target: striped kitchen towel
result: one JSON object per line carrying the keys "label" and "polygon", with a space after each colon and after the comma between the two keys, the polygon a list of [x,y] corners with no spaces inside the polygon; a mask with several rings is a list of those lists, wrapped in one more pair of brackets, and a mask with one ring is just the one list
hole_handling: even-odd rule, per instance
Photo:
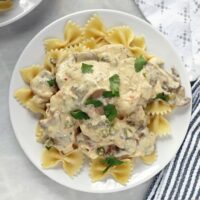
{"label": "striped kitchen towel", "polygon": [[192,97],[193,95],[192,104],[192,115],[190,124],[188,130],[187,134],[184,141],[175,158],[155,177],[146,195],[145,200],[200,200],[200,78],[192,85]]}

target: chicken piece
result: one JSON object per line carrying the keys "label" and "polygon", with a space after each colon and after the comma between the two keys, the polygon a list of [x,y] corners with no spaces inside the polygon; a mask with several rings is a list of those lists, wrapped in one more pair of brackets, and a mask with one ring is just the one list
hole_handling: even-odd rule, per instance
{"label": "chicken piece", "polygon": [[42,98],[46,99],[50,99],[51,96],[57,92],[57,88],[55,78],[52,73],[46,70],[42,70],[35,78],[31,80],[30,85],[31,88],[34,93]]}

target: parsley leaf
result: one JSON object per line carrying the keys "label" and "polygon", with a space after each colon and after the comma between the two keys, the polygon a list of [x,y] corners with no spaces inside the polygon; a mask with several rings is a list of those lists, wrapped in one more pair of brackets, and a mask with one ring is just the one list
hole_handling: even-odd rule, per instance
{"label": "parsley leaf", "polygon": [[104,162],[107,166],[103,171],[103,173],[107,172],[109,168],[114,167],[112,166],[117,166],[123,164],[124,162],[120,160],[113,156],[108,156],[110,157],[106,157],[103,161],[103,164]]}
{"label": "parsley leaf", "polygon": [[135,71],[138,72],[139,72],[143,69],[144,65],[148,64],[146,63],[148,62],[144,59],[145,58],[141,56],[137,58],[136,57],[135,64]]}
{"label": "parsley leaf", "polygon": [[49,150],[51,149],[51,146],[45,146],[46,149]]}
{"label": "parsley leaf", "polygon": [[118,96],[119,98],[119,92],[120,80],[119,75],[116,74],[114,75],[109,78],[110,86],[111,91],[104,91],[103,93],[103,97],[106,98],[110,98]]}
{"label": "parsley leaf", "polygon": [[82,71],[82,73],[92,73],[93,71],[93,65],[82,63],[81,69]]}
{"label": "parsley leaf", "polygon": [[75,118],[76,119],[80,120],[85,119],[85,120],[90,119],[90,118],[87,113],[84,112],[78,109],[70,112],[71,116]]}
{"label": "parsley leaf", "polygon": [[48,83],[50,87],[56,86],[57,82],[56,84],[56,79],[54,78],[55,79],[51,79],[46,82]]}
{"label": "parsley leaf", "polygon": [[167,102],[168,100],[169,102],[169,95],[168,95],[163,92],[162,93],[158,93],[155,98],[156,99],[160,99]]}
{"label": "parsley leaf", "polygon": [[103,103],[99,100],[94,99],[90,98],[91,99],[87,99],[85,103],[85,105],[90,105],[91,104],[95,106],[93,107],[99,107],[103,105]]}
{"label": "parsley leaf", "polygon": [[119,75],[116,74],[114,75],[113,76],[109,78],[110,85],[110,89],[111,89],[113,95],[115,96],[119,96],[119,92],[120,80]]}
{"label": "parsley leaf", "polygon": [[52,149],[51,148],[54,144],[54,142],[52,138],[50,138],[46,140],[45,143],[45,148],[48,150]]}
{"label": "parsley leaf", "polygon": [[117,113],[118,115],[116,108],[113,104],[109,104],[103,107],[104,111],[104,113],[108,119],[109,121],[113,121],[115,118],[116,116],[117,118]]}
{"label": "parsley leaf", "polygon": [[110,98],[114,97],[113,93],[111,92],[113,91],[104,91],[103,93],[103,97],[106,98]]}

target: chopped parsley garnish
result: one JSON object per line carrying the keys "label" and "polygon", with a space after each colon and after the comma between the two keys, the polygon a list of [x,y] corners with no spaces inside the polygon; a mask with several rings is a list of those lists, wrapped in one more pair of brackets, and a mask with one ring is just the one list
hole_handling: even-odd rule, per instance
{"label": "chopped parsley garnish", "polygon": [[56,79],[54,78],[55,79],[51,79],[46,82],[48,83],[50,87],[56,86],[57,82],[56,84]]}
{"label": "chopped parsley garnish", "polygon": [[92,73],[93,71],[93,65],[82,63],[81,69],[82,71],[82,73]]}
{"label": "chopped parsley garnish", "polygon": [[101,172],[105,173],[109,170],[108,169],[114,166],[117,166],[123,164],[124,162],[120,160],[113,156],[108,156],[110,157],[106,157],[103,161],[103,163],[107,165],[107,167]]}
{"label": "chopped parsley garnish", "polygon": [[78,109],[76,110],[70,112],[70,113],[72,117],[79,120],[83,120],[84,119],[85,120],[90,119],[90,118],[87,113],[84,112]]}
{"label": "chopped parsley garnish", "polygon": [[52,146],[47,146],[46,144],[45,148],[48,150],[50,150]]}
{"label": "chopped parsley garnish", "polygon": [[94,105],[94,107],[99,107],[103,105],[103,104],[100,100],[89,98],[91,99],[87,99],[85,103],[85,105]]}
{"label": "chopped parsley garnish", "polygon": [[105,116],[106,116],[109,121],[113,121],[115,118],[116,116],[117,118],[117,113],[118,115],[116,108],[113,104],[109,104],[103,107]]}
{"label": "chopped parsley garnish", "polygon": [[106,98],[110,98],[114,97],[113,93],[110,91],[104,91],[103,93],[103,97]]}
{"label": "chopped parsley garnish", "polygon": [[145,64],[146,66],[147,62],[144,57],[140,56],[141,57],[136,58],[135,63],[135,71],[138,72],[140,72],[143,68]]}
{"label": "chopped parsley garnish", "polygon": [[45,143],[45,148],[48,150],[52,149],[51,148],[54,144],[54,142],[52,138],[50,138],[46,140]]}
{"label": "chopped parsley garnish", "polygon": [[111,91],[105,91],[103,92],[103,96],[104,98],[108,98],[117,97],[115,96],[119,97],[120,93],[119,94],[120,80],[119,75],[116,74],[114,75],[109,78],[110,86]]}
{"label": "chopped parsley garnish", "polygon": [[109,78],[110,86],[111,91],[114,96],[119,96],[119,92],[120,80],[119,75],[116,74],[114,75],[113,76]]}
{"label": "chopped parsley garnish", "polygon": [[168,100],[169,102],[169,97],[170,99],[169,95],[168,95],[163,92],[162,93],[158,93],[155,98],[156,99],[160,99],[167,102]]}

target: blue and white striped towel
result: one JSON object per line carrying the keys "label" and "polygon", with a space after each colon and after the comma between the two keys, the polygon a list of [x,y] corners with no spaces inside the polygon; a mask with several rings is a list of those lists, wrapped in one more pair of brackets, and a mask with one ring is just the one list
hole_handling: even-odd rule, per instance
{"label": "blue and white striped towel", "polygon": [[187,134],[183,143],[176,156],[165,169],[160,172],[154,179],[146,195],[146,200],[200,200],[200,78],[193,84],[192,89],[193,100],[192,105],[192,115],[190,124],[188,130]]}

